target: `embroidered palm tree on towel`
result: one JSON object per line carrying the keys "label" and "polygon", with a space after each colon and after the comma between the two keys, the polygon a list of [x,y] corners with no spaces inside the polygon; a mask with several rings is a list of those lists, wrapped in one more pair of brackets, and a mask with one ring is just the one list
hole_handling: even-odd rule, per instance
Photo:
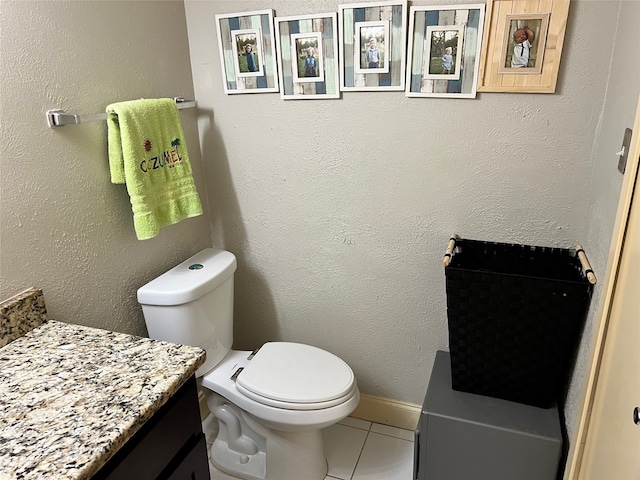
{"label": "embroidered palm tree on towel", "polygon": [[178,146],[182,145],[179,138],[175,138],[171,143],[171,147],[175,147],[176,154],[179,159],[180,157],[178,150]]}

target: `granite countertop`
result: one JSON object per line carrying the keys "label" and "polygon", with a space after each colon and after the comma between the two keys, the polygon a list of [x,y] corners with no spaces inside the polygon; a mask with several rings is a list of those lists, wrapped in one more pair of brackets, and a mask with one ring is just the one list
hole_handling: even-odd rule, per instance
{"label": "granite countertop", "polygon": [[97,472],[192,375],[204,361],[206,353],[201,349],[45,319],[42,324],[13,340],[0,350],[0,480],[17,479],[87,479]]}

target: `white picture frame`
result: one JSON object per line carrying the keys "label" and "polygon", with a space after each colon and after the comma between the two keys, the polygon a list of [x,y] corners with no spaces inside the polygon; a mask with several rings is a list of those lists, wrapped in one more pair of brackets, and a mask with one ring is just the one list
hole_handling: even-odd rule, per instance
{"label": "white picture frame", "polygon": [[[324,82],[323,47],[322,36],[320,32],[314,32],[312,33],[299,33],[290,35],[291,43],[291,57],[296,59],[297,68],[292,68],[293,83],[309,83]],[[306,66],[307,57],[313,58],[313,66]]]}
{"label": "white picture frame", "polygon": [[[453,25],[439,26],[427,26],[425,40],[425,59],[435,59],[435,61],[431,61],[424,77],[425,79],[442,80],[458,80],[460,77],[460,69],[462,57],[462,49],[465,25]],[[447,72],[445,65],[444,55],[451,54],[451,68]],[[451,48],[450,54],[446,49]],[[439,47],[438,52],[434,51]]]}
{"label": "white picture frame", "polygon": [[[407,30],[407,13],[408,9],[406,0],[394,0],[380,2],[358,3],[339,5],[338,14],[339,18],[340,52],[340,91],[405,91],[406,50]],[[376,28],[384,27],[386,23],[384,38],[383,66],[378,68],[364,68],[361,62],[363,49],[362,28],[366,28],[370,25]]]}
{"label": "white picture frame", "polygon": [[[276,43],[278,55],[278,70],[281,99],[288,100],[327,99],[340,98],[339,80],[337,14],[332,12],[298,16],[276,17],[275,21]],[[317,64],[323,68],[322,74],[311,78],[315,81],[306,81],[305,75],[301,75],[296,39],[316,38],[318,42],[318,50],[322,55]]]}
{"label": "white picture frame", "polygon": [[[247,12],[221,14],[215,15],[222,81],[225,94],[273,93],[279,91],[275,42],[273,22],[274,14],[273,10],[260,10]],[[243,71],[238,49],[238,35],[245,35],[244,31],[248,35],[257,35],[255,42],[258,49],[257,58],[259,65],[257,72]]]}
{"label": "white picture frame", "polygon": [[[262,37],[260,29],[249,29],[231,30],[231,35],[233,40],[233,44],[235,48],[234,63],[234,68],[237,78],[246,77],[259,77],[264,75],[263,70],[263,63],[261,60],[263,50],[262,47],[261,37]],[[249,52],[255,57],[253,70],[250,65],[247,60]],[[251,48],[248,53],[247,48]]]}
{"label": "white picture frame", "polygon": [[[483,35],[485,4],[430,6],[411,6],[409,20],[409,36],[405,94],[409,97],[474,98],[476,98],[477,90],[481,47]],[[431,65],[439,60],[440,51],[434,53],[430,47],[433,32],[441,31],[434,27],[444,27],[462,34],[457,43],[458,54],[460,62],[457,66],[457,73],[450,76],[432,72]]]}
{"label": "white picture frame", "polygon": [[[357,74],[388,73],[389,69],[389,53],[387,47],[389,44],[389,21],[365,21],[365,22],[355,22],[355,47],[354,51],[361,54],[358,62],[354,57],[354,72]],[[374,48],[378,51],[378,66],[371,66],[371,62],[367,60],[367,52],[373,42],[375,42]]]}

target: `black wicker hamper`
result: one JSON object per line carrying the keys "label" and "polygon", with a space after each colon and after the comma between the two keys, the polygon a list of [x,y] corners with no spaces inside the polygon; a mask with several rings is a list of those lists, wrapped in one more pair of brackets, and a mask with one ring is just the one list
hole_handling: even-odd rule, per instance
{"label": "black wicker hamper", "polygon": [[455,248],[445,269],[449,339],[453,389],[512,401],[544,408],[551,407],[565,391],[568,376],[588,310],[593,288],[575,250],[489,242],[455,238]]}

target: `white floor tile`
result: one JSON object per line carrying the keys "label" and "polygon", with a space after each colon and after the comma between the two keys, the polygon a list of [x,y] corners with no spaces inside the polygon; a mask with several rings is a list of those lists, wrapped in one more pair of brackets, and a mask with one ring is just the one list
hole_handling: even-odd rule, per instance
{"label": "white floor tile", "polygon": [[328,464],[328,476],[344,480],[350,480],[357,463],[368,433],[366,430],[355,428],[340,424],[336,424],[327,428],[322,431],[323,435],[324,446]]}
{"label": "white floor tile", "polygon": [[369,431],[399,438],[410,441],[414,441],[414,431],[406,430],[386,425],[378,424],[374,423]]}
{"label": "white floor tile", "polygon": [[413,442],[376,433],[370,432],[367,437],[365,445],[352,478],[352,480],[411,480],[413,472]]}
{"label": "white floor tile", "polygon": [[[411,480],[413,469],[413,432],[349,417],[337,424],[323,430],[323,437],[328,464],[328,473],[324,480]],[[210,462],[211,480],[238,480],[216,469]],[[205,420],[202,425],[209,437],[215,436],[212,422]],[[207,438],[208,447],[213,439]]]}
{"label": "white floor tile", "polygon": [[348,426],[365,430],[369,430],[372,426],[372,422],[352,417],[348,417],[344,419],[338,424],[346,425]]}

